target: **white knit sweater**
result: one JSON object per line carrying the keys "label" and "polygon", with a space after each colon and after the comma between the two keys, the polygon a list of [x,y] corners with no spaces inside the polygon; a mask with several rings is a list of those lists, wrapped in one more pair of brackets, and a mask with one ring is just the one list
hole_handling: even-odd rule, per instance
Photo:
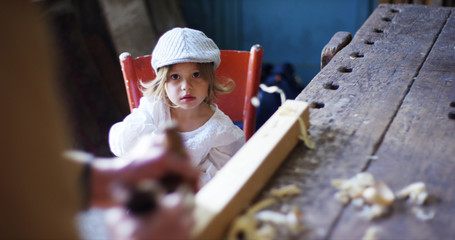
{"label": "white knit sweater", "polygon": [[[199,167],[202,172],[201,177],[202,184],[207,183],[215,174],[236,152],[245,142],[245,137],[243,131],[232,123],[230,118],[214,105],[215,113],[204,125],[193,131],[180,133],[194,165]],[[134,146],[139,137],[145,134],[154,134],[171,120],[170,111],[169,107],[155,97],[142,97],[138,108],[133,110],[123,121],[115,124],[111,128],[109,134],[109,143],[111,151],[117,156],[123,156]]]}

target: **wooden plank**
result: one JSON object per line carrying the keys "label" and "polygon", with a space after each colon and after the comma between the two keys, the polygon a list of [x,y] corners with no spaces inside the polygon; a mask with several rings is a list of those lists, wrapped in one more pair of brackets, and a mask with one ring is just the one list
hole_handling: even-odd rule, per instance
{"label": "wooden plank", "polygon": [[[335,190],[329,182],[335,178],[348,178],[361,171],[366,167],[370,156],[375,153],[390,123],[394,117],[408,90],[446,19],[448,10],[414,5],[380,5],[372,14],[347,46],[337,54],[331,61],[310,83],[296,99],[312,103],[310,132],[317,147],[313,150],[302,149],[301,143],[296,147],[256,200],[263,198],[269,189],[289,183],[297,183],[302,190],[302,194],[290,200],[289,204],[298,206],[302,212],[303,225],[309,230],[295,237],[310,239],[326,239],[332,237],[332,229],[336,226],[338,217],[342,212],[343,206],[332,198]],[[358,232],[363,234],[364,228],[351,228],[353,235]]]}
{"label": "wooden plank", "polygon": [[406,239],[452,239],[455,234],[455,229],[449,226],[453,224],[455,213],[455,189],[452,185],[455,181],[455,120],[449,118],[448,113],[455,110],[455,108],[450,106],[455,99],[455,51],[454,47],[455,25],[455,13],[452,8],[452,12],[422,68],[417,75],[413,84],[388,131],[377,153],[378,160],[372,162],[368,171],[387,183],[392,189],[397,190],[411,183],[421,181],[426,183],[429,194],[433,196],[431,201],[423,208],[425,212],[432,211],[436,212],[435,218],[426,222],[417,219],[411,211],[412,206],[402,202],[394,206],[393,213],[387,217],[387,221],[380,221],[368,223],[359,219],[350,220],[353,210],[348,208],[349,213],[343,214],[334,232],[334,236],[342,238],[349,236],[358,239],[362,236],[345,231],[354,228],[363,228],[367,225],[379,226],[382,230],[377,234],[378,239],[392,239],[398,236],[406,236]]}
{"label": "wooden plank", "polygon": [[277,111],[232,158],[217,174],[214,178],[197,193],[195,197],[196,206],[195,210],[196,226],[192,236],[196,239],[220,239],[230,221],[245,208],[262,188],[284,159],[297,143],[301,129],[299,119],[303,120],[306,126],[309,126],[309,105],[304,102],[291,100],[287,100]]}

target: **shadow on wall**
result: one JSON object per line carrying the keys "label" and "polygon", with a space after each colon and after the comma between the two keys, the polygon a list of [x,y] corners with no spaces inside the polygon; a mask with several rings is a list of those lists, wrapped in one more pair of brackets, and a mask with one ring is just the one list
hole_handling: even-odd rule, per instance
{"label": "shadow on wall", "polygon": [[67,111],[67,116],[73,138],[74,148],[84,150],[100,156],[111,156],[108,144],[108,132],[112,124],[123,119],[124,115],[129,111],[121,73],[118,61],[98,5],[96,1],[82,0],[84,1],[40,1],[36,3],[42,8],[44,17],[48,20],[52,30],[55,43],[55,53],[58,59],[59,92]]}

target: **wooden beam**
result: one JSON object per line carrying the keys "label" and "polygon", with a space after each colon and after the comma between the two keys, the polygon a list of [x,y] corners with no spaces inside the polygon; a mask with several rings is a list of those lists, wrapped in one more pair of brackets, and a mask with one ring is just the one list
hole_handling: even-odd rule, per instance
{"label": "wooden beam", "polygon": [[274,114],[232,158],[217,174],[214,178],[197,193],[195,197],[195,208],[194,215],[196,219],[196,224],[193,234],[193,239],[220,239],[231,221],[249,204],[266,183],[297,143],[301,130],[299,117],[303,122],[308,130],[309,124],[309,104],[301,101],[287,100]]}

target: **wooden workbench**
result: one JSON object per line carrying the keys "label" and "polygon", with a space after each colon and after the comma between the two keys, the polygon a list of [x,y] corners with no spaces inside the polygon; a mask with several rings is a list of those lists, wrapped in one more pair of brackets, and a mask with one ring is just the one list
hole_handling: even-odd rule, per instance
{"label": "wooden workbench", "polygon": [[[294,183],[302,190],[301,194],[286,200],[286,205],[298,207],[302,213],[302,225],[307,229],[297,235],[296,239],[361,239],[368,227],[376,226],[381,229],[376,235],[378,239],[455,239],[455,47],[455,8],[432,7],[420,5],[379,5],[355,35],[350,43],[339,52],[334,57],[309,84],[296,99],[311,103],[310,116],[311,127],[309,131],[317,147],[313,150],[308,149],[300,141],[254,202],[266,198],[271,189]],[[362,171],[371,172],[376,180],[385,182],[394,192],[412,183],[421,181],[425,183],[430,196],[422,210],[435,212],[434,218],[426,221],[419,220],[412,212],[411,206],[404,201],[395,201],[389,214],[371,221],[358,216],[358,211],[351,205],[344,205],[332,197],[337,190],[330,184],[332,179],[349,178]],[[279,210],[284,206],[272,205],[269,210]]]}

